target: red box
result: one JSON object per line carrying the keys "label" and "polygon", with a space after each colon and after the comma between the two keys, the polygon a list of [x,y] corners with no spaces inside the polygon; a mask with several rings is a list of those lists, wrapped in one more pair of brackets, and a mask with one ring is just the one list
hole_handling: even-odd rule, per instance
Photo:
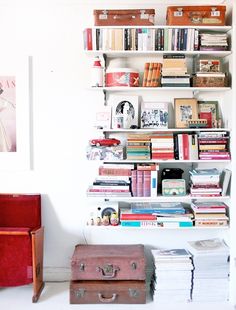
{"label": "red box", "polygon": [[115,68],[111,69],[108,69],[106,72],[106,86],[109,87],[125,86],[130,87],[138,87],[139,85],[139,73],[133,69],[129,68]]}
{"label": "red box", "polygon": [[148,26],[154,25],[155,9],[130,9],[122,10],[124,9],[120,10],[94,10],[94,22],[95,26],[110,26],[112,25],[116,26],[135,25],[140,26],[144,25]]}

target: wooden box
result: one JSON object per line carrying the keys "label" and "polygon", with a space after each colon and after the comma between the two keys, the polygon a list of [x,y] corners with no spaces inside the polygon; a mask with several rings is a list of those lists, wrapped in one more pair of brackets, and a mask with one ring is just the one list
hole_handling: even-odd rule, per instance
{"label": "wooden box", "polygon": [[76,280],[146,280],[145,267],[145,263],[144,246],[140,244],[137,245],[77,245],[75,248],[71,263],[71,280],[75,281]]}
{"label": "wooden box", "polygon": [[154,25],[155,10],[153,9],[127,9],[125,10],[121,9],[123,10],[94,10],[94,22],[95,26],[131,26],[135,25],[146,26]]}
{"label": "wooden box", "polygon": [[227,77],[225,76],[219,77],[215,77],[193,76],[192,79],[192,86],[195,87],[227,87],[228,85],[227,81]]}
{"label": "wooden box", "polygon": [[215,26],[225,26],[225,19],[226,5],[219,5],[197,6],[179,6],[171,6],[167,7],[167,25],[198,25],[202,26],[206,25]]}
{"label": "wooden box", "polygon": [[142,304],[146,303],[146,286],[145,281],[106,281],[70,281],[70,304],[132,304]]}

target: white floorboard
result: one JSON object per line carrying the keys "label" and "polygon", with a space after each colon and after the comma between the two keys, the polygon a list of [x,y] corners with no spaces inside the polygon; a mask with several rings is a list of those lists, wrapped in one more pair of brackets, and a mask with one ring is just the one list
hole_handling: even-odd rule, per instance
{"label": "white floorboard", "polygon": [[[69,282],[47,282],[38,303],[34,304],[31,303],[32,295],[32,285],[9,288],[0,288],[0,310],[30,310],[32,309],[37,310],[45,309],[43,310],[66,310],[70,309],[89,310],[98,310],[111,309],[111,304],[99,305],[71,305],[69,302]],[[139,309],[148,310],[180,310],[178,309],[185,310],[236,310],[233,306],[229,304],[210,303],[204,304],[199,303],[179,304],[166,304],[158,305],[151,301],[148,301],[148,303],[143,305],[120,305],[112,304],[112,310],[120,310],[122,309],[126,310],[130,309],[141,310]]]}

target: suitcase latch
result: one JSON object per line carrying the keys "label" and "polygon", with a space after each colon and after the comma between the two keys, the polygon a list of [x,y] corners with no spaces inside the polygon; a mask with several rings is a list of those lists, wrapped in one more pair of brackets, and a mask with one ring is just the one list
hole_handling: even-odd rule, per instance
{"label": "suitcase latch", "polygon": [[85,267],[85,266],[82,262],[79,267],[80,272],[81,271],[84,271]]}
{"label": "suitcase latch", "polygon": [[98,266],[96,267],[96,271],[101,272],[103,277],[110,278],[112,278],[116,276],[116,272],[120,270],[120,268],[116,266],[114,266],[111,264],[107,264],[102,267]]}
{"label": "suitcase latch", "polygon": [[147,14],[146,15],[145,10],[140,10],[140,18],[143,19],[149,19],[149,14]]}
{"label": "suitcase latch", "polygon": [[134,298],[139,296],[139,291],[138,290],[129,288],[129,296]]}
{"label": "suitcase latch", "polygon": [[100,13],[99,16],[99,20],[107,20],[108,18],[108,11],[107,10],[103,10],[101,15]]}
{"label": "suitcase latch", "polygon": [[131,265],[132,270],[136,270],[137,268],[137,264],[134,262],[132,262]]}
{"label": "suitcase latch", "polygon": [[75,292],[77,298],[81,298],[84,297],[85,289],[81,288],[82,289],[77,289],[79,290]]}

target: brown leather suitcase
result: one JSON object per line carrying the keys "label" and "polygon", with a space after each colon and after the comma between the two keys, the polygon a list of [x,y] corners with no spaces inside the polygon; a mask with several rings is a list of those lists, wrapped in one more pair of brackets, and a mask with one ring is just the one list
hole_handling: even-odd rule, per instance
{"label": "brown leather suitcase", "polygon": [[70,281],[70,304],[142,304],[146,303],[146,286],[145,281]]}
{"label": "brown leather suitcase", "polygon": [[125,26],[136,25],[140,26],[144,25],[148,26],[149,25],[154,25],[155,11],[155,9],[130,9],[122,10],[124,9],[120,10],[95,10],[93,11],[94,17],[94,22],[95,26]]}
{"label": "brown leather suitcase", "polygon": [[141,280],[146,280],[145,266],[146,264],[144,250],[144,246],[140,244],[135,245],[76,245],[75,248],[71,263],[71,280]]}
{"label": "brown leather suitcase", "polygon": [[171,6],[167,7],[167,15],[166,17],[167,21],[167,25],[198,25],[202,26],[206,25],[217,26],[225,26],[225,18],[226,6],[222,5],[195,6],[183,6]]}

